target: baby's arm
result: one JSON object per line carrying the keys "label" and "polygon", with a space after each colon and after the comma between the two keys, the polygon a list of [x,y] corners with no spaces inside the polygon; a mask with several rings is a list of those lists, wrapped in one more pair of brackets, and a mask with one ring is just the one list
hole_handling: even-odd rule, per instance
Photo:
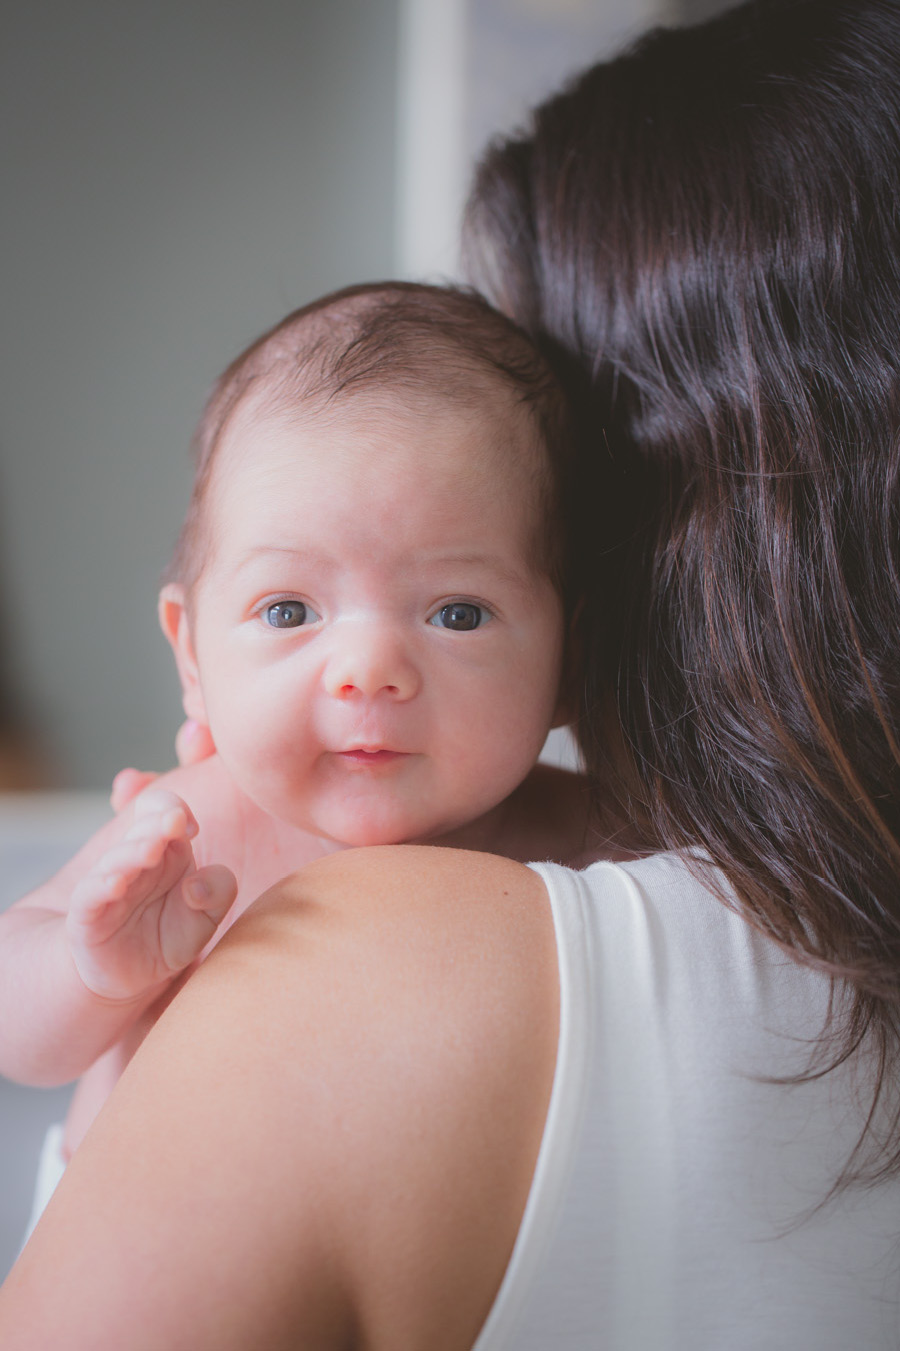
{"label": "baby's arm", "polygon": [[237,885],[228,869],[214,865],[196,870],[190,840],[198,830],[193,815],[182,800],[167,790],[155,788],[141,795],[130,809],[104,827],[60,873],[0,917],[0,1073],[35,1084],[60,1083],[76,1077],[121,1036],[203,949],[234,900]]}

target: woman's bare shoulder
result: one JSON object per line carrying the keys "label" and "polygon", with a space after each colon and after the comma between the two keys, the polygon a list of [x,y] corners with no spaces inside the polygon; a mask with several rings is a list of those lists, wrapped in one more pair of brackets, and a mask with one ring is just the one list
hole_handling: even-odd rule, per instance
{"label": "woman's bare shoulder", "polygon": [[[125,1340],[133,1349],[166,1344],[165,1328],[183,1318],[197,1348],[294,1345],[300,1329],[318,1330],[310,1346],[432,1347],[469,1347],[493,1300],[512,1249],[539,1148],[555,1064],[558,1012],[555,946],[547,896],[537,874],[508,860],[458,851],[403,846],[340,853],[317,861],[270,891],[239,921],[161,1019],[82,1147],[22,1266],[30,1281],[39,1280],[42,1307],[59,1308],[61,1288],[88,1313],[86,1347],[125,1331],[128,1297],[145,1306],[140,1290],[148,1263],[158,1272],[155,1301],[143,1312],[146,1340]],[[215,1294],[240,1313],[224,1342]],[[77,1251],[70,1239],[80,1215]]]}
{"label": "woman's bare shoulder", "polygon": [[505,925],[512,919],[546,930],[550,922],[544,884],[535,872],[520,863],[497,855],[431,846],[399,845],[346,850],[324,856],[278,884],[256,902],[242,923],[251,927],[255,916],[278,917],[278,922],[304,927],[316,911],[327,911],[345,931],[358,928],[382,930],[385,924],[402,923],[425,935],[446,925],[459,926],[461,919],[476,919],[479,930]]}

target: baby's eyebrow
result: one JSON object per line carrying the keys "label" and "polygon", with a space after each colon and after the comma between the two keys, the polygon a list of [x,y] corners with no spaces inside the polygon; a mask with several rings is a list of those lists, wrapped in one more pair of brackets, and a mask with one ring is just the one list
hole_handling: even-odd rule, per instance
{"label": "baby's eyebrow", "polygon": [[280,556],[307,561],[321,560],[327,562],[329,555],[318,550],[286,545],[265,544],[250,547],[237,557],[232,571],[237,572],[261,558],[271,556]]}
{"label": "baby's eyebrow", "polygon": [[242,557],[242,561],[253,558],[259,555],[271,553],[295,555],[305,551],[294,546],[284,546],[269,544],[253,546],[247,549]]}
{"label": "baby's eyebrow", "polygon": [[[458,569],[474,569],[489,572],[492,580],[503,585],[523,589],[533,584],[534,575],[526,559],[520,569],[512,565],[501,555],[488,552],[427,550],[410,559],[410,567],[420,574]],[[314,566],[319,569],[337,569],[342,560],[331,552],[314,547],[306,548],[302,545],[261,544],[249,547],[234,563],[232,574],[237,575],[246,568],[264,558],[281,557],[302,562],[306,567]]]}
{"label": "baby's eyebrow", "polygon": [[530,584],[533,580],[527,561],[521,569],[511,566],[508,560],[496,554],[475,552],[462,553],[452,552],[442,553],[436,552],[421,559],[421,566],[425,567],[432,566],[436,568],[470,567],[484,569],[491,572],[499,581],[514,586],[523,587]]}

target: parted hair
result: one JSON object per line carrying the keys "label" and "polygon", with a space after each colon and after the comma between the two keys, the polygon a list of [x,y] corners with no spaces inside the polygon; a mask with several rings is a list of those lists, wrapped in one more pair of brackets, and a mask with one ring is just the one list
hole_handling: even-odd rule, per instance
{"label": "parted hair", "polygon": [[531,127],[487,151],[467,217],[469,267],[496,302],[542,342],[555,341],[578,363],[591,390],[590,441],[595,457],[612,460],[619,506],[617,587],[595,586],[589,606],[579,732],[587,763],[598,784],[611,773],[603,711],[613,697],[629,756],[618,781],[629,814],[644,820],[648,846],[690,850],[694,868],[711,857],[733,890],[721,895],[798,959],[834,976],[832,1010],[809,1071],[819,1073],[862,1048],[875,1057],[877,1086],[867,1129],[839,1183],[900,1171],[897,1077],[900,1036],[900,5],[894,0],[758,0],[692,29],[654,31],[620,58],[589,70],[536,111]]}
{"label": "parted hair", "polygon": [[577,421],[562,378],[525,333],[472,289],[391,281],[357,285],[331,293],[295,311],[257,339],[230,364],[211,390],[193,441],[194,479],[189,506],[166,578],[190,589],[201,575],[209,545],[206,503],[218,449],[239,411],[251,408],[254,417],[308,409],[323,417],[350,396],[387,394],[409,405],[423,404],[441,417],[441,405],[475,411],[510,454],[525,456],[534,487],[537,534],[534,558],[567,597],[576,584],[575,542],[580,532],[568,528],[568,516],[574,511],[577,452]]}

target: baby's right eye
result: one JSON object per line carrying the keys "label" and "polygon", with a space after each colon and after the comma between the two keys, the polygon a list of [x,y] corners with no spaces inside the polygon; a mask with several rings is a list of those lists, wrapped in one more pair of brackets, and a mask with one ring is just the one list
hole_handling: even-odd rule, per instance
{"label": "baby's right eye", "polygon": [[274,628],[284,629],[301,627],[309,622],[314,622],[317,617],[312,610],[299,600],[283,600],[271,604],[264,608],[263,614],[266,624]]}

